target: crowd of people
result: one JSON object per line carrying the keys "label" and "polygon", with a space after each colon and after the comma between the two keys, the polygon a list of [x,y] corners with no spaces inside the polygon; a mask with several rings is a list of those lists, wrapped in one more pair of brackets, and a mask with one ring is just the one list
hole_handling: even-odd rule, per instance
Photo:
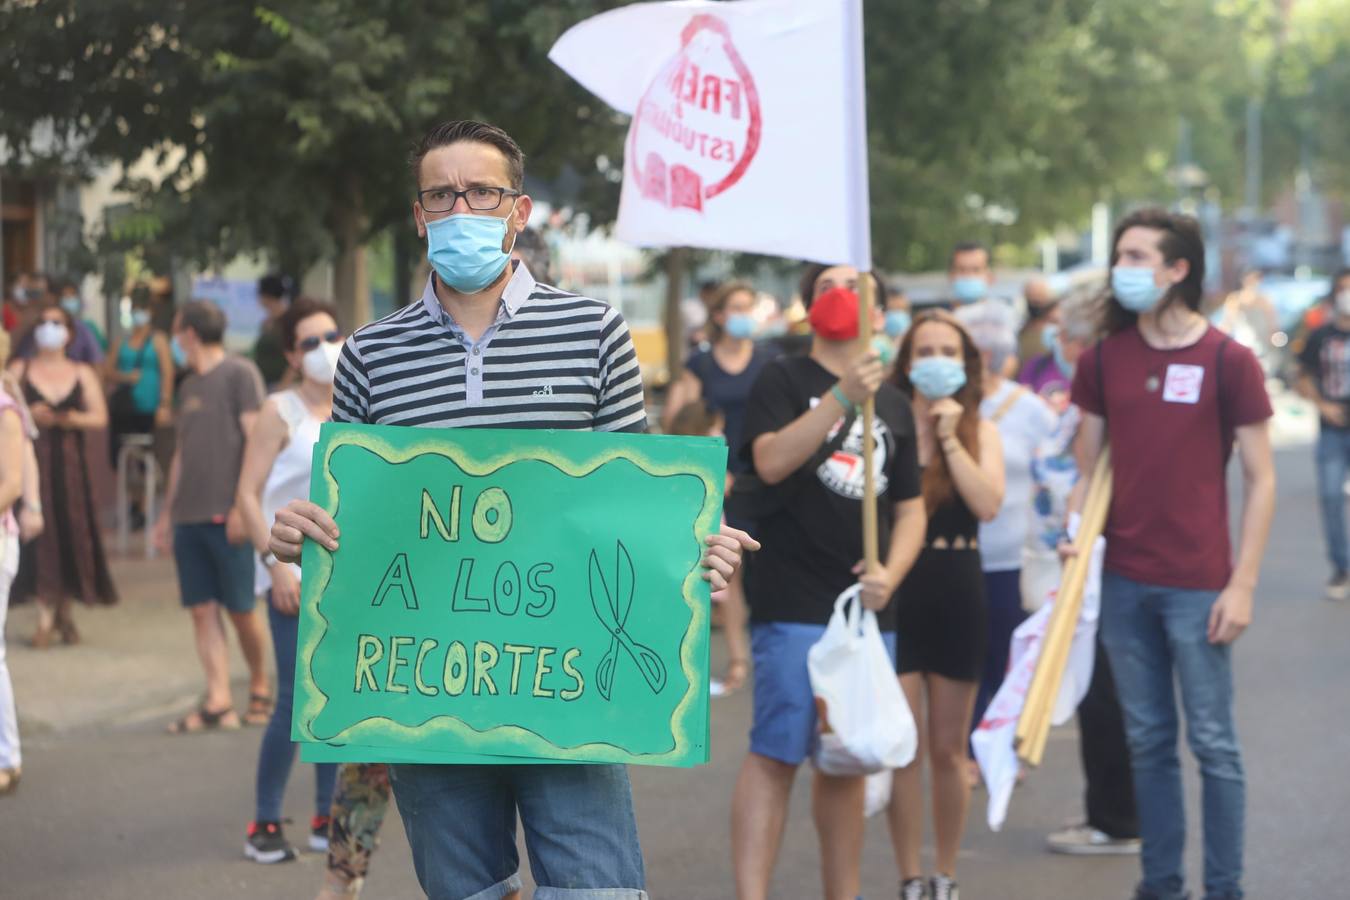
{"label": "crowd of people", "polygon": [[[1085,280],[1057,295],[1043,278],[1027,281],[1021,301],[992,295],[991,254],[974,241],[952,248],[946,297],[917,309],[877,278],[876,342],[859,356],[858,272],[847,267],[809,266],[799,292],[813,336],[809,344],[754,339],[743,284],[705,285],[702,342],[668,395],[662,423],[716,422],[731,446],[727,511],[764,543],[745,563],[755,712],[731,810],[737,897],[767,898],[797,766],[812,758],[819,730],[806,661],[843,589],[861,579],[920,730],[920,752],[912,764],[893,773],[887,813],[903,900],[957,898],[956,866],[972,789],[980,780],[967,743],[1007,670],[1011,634],[1055,592],[1086,482],[1112,416],[1114,437],[1116,499],[1108,526],[1102,622],[1091,680],[1078,712],[1085,791],[1082,819],[1046,837],[1049,850],[1073,855],[1143,854],[1139,899],[1182,897],[1182,815],[1176,748],[1178,717],[1170,686],[1176,678],[1205,787],[1205,897],[1241,897],[1243,773],[1232,717],[1231,644],[1250,621],[1252,592],[1273,508],[1273,472],[1266,423],[1272,414],[1258,358],[1233,339],[1222,306],[1211,321],[1202,313],[1203,243],[1194,219],[1147,209],[1119,223],[1107,282]],[[1303,389],[1324,415],[1319,451],[1334,595],[1346,592],[1344,419],[1350,396],[1349,301],[1306,339]],[[824,897],[852,897],[857,893],[864,783],[815,772],[812,807],[820,842]],[[878,523],[887,552],[881,572],[860,571],[862,474],[860,403],[874,398]],[[1236,445],[1244,478],[1244,507],[1235,563],[1228,539],[1224,468]],[[936,871],[925,878],[920,857],[925,822],[922,767],[927,764]],[[728,633],[728,654],[735,666],[742,639]],[[1126,377],[1103,376],[1107,357]],[[1165,441],[1148,421],[1168,421]],[[1350,296],[1350,277],[1332,297]]]}
{"label": "crowd of people", "polygon": [[[1205,897],[1241,897],[1244,777],[1233,721],[1231,645],[1247,625],[1274,500],[1268,400],[1257,359],[1201,315],[1205,249],[1193,218],[1145,209],[1119,222],[1106,278],[1056,294],[1043,279],[1029,280],[1019,301],[995,295],[991,252],[974,241],[952,248],[946,297],[918,307],[880,276],[844,266],[807,265],[799,287],[808,332],[788,340],[761,340],[757,291],[741,280],[704,286],[695,348],[666,392],[657,422],[664,433],[726,437],[726,522],[704,559],[728,652],[721,688],[753,690],[753,719],[729,810],[736,896],[767,899],[798,769],[815,754],[820,728],[806,661],[842,592],[860,583],[860,602],[874,613],[920,736],[915,761],[891,774],[886,813],[902,900],[953,900],[972,789],[979,784],[968,741],[1005,674],[1012,631],[1053,593],[1095,458],[1109,445],[1114,473],[1096,667],[1078,715],[1085,791],[1083,821],[1047,837],[1054,852],[1142,854],[1138,900],[1181,899],[1183,829],[1174,678],[1205,787]],[[173,734],[263,726],[244,854],[262,864],[295,858],[280,809],[296,753],[290,737],[303,542],[337,549],[337,527],[307,496],[313,448],[323,421],[432,427],[534,427],[631,432],[648,430],[647,400],[628,328],[615,308],[551,286],[532,231],[520,147],[495,126],[460,120],[424,136],[413,159],[413,219],[431,267],[422,295],[391,315],[348,333],[331,303],[298,295],[290,279],[269,275],[259,286],[267,315],[252,359],[227,352],[223,311],[201,299],[178,304],[166,333],[141,295],[108,348],[71,287],[24,275],[3,307],[15,348],[0,396],[0,582],[8,599],[38,601],[36,647],[80,640],[71,604],[117,602],[99,527],[98,469],[129,436],[173,428],[165,500],[148,536],[172,555],[203,674],[202,700],[168,727]],[[626,771],[620,766],[424,766],[318,763],[307,846],[329,856],[321,898],[359,893],[392,795],[398,801],[421,887],[434,898],[517,897],[516,815],[522,820],[540,897],[644,897],[644,873]],[[1350,585],[1341,489],[1350,456],[1350,276],[1338,281],[1333,317],[1307,340],[1303,388],[1321,410],[1323,495],[1334,591]],[[811,789],[824,897],[845,900],[858,896],[866,779],[815,770]],[[14,703],[0,643],[0,794],[17,784],[20,762]],[[870,400],[879,562],[869,569],[863,559],[864,405]],[[1229,547],[1224,469],[1236,445],[1246,488],[1238,547]],[[228,634],[233,631],[248,669],[248,705],[236,710],[230,687]],[[514,381],[575,380],[543,404],[520,401]],[[875,341],[861,341],[859,279],[873,278]],[[532,360],[550,352],[576,363],[564,373],[543,372]],[[920,853],[928,820],[935,838],[934,869],[925,872]],[[567,831],[586,822],[584,848]]]}

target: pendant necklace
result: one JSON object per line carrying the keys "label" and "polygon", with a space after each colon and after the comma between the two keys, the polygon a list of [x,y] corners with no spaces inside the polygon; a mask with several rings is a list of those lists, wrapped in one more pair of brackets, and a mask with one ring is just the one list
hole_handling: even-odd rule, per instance
{"label": "pendant necklace", "polygon": [[[1158,326],[1157,330],[1160,336],[1169,341],[1171,346],[1160,348],[1155,348],[1150,345],[1150,349],[1159,352],[1163,350],[1171,350],[1180,347],[1188,346],[1188,338],[1195,329],[1195,324],[1187,326],[1183,332],[1175,338],[1169,339],[1168,335]],[[1157,392],[1161,386],[1161,379],[1158,371],[1148,373],[1144,386],[1149,393]]]}

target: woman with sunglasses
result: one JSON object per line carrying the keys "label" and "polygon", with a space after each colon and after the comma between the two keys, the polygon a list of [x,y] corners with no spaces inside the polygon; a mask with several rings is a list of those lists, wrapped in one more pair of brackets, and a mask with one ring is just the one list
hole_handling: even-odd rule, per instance
{"label": "woman with sunglasses", "polygon": [[[290,738],[300,595],[300,570],[297,566],[278,562],[268,551],[270,525],[278,508],[294,498],[308,496],[312,454],[322,423],[330,419],[334,373],[344,337],[337,326],[335,306],[329,303],[301,297],[280,317],[278,328],[287,363],[300,374],[299,383],[270,395],[261,408],[245,448],[236,501],[258,555],[255,590],[268,596],[267,609],[275,656],[278,683],[274,710],[263,736],[257,769],[255,819],[249,826],[244,855],[262,864],[292,860],[296,853],[281,831],[283,796],[296,751]],[[336,764],[317,764],[316,769],[315,815],[311,822],[310,849],[327,851],[329,811],[336,773]]]}

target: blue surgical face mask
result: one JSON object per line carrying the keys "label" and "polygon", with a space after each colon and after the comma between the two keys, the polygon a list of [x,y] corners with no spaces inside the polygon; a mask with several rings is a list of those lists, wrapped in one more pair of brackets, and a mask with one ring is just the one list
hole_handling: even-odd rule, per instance
{"label": "blue surgical face mask", "polygon": [[942,356],[931,356],[914,361],[909,372],[909,380],[920,393],[930,400],[935,400],[951,396],[965,386],[967,380],[964,364],[955,358]]}
{"label": "blue surgical face mask", "polygon": [[753,337],[756,329],[755,319],[750,314],[734,313],[727,316],[724,327],[725,333],[730,337],[737,339],[747,339]]}
{"label": "blue surgical face mask", "polygon": [[150,324],[152,316],[150,311],[145,309],[133,310],[131,318],[133,325],[138,328]]}
{"label": "blue surgical face mask", "polygon": [[1068,379],[1072,379],[1074,374],[1074,365],[1068,362],[1065,357],[1062,342],[1057,339],[1053,344],[1051,349],[1056,365],[1063,376]]}
{"label": "blue surgical face mask", "polygon": [[79,316],[83,311],[83,304],[81,299],[77,296],[68,296],[62,298],[60,302],[63,309],[64,309],[73,316]]}
{"label": "blue surgical face mask", "polygon": [[178,368],[185,368],[187,365],[187,355],[179,340],[178,335],[173,335],[170,342],[171,355],[174,363]]}
{"label": "blue surgical face mask", "polygon": [[1138,314],[1145,313],[1155,308],[1166,292],[1155,283],[1154,269],[1145,267],[1133,267],[1116,265],[1111,271],[1111,289],[1118,302],[1129,311]]}
{"label": "blue surgical face mask", "polygon": [[988,283],[984,278],[976,277],[958,277],[952,281],[952,291],[954,299],[962,303],[972,303],[983,299],[988,291]]}
{"label": "blue surgical face mask", "polygon": [[912,321],[910,313],[904,310],[891,310],[886,312],[885,319],[885,333],[892,338],[898,338],[908,331]]}
{"label": "blue surgical face mask", "polygon": [[502,246],[507,230],[507,218],[469,213],[456,213],[440,219],[426,221],[428,247],[427,256],[438,277],[448,286],[461,293],[476,293],[485,289],[498,278],[510,260],[510,250],[503,251]]}
{"label": "blue surgical face mask", "polygon": [[1054,324],[1048,324],[1041,330],[1041,337],[1043,349],[1048,352],[1054,352],[1057,345],[1057,340],[1059,333],[1059,326]]}

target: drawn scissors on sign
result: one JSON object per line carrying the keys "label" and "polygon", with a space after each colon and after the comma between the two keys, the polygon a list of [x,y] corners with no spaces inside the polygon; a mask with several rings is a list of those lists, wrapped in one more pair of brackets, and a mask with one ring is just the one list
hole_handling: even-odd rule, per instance
{"label": "drawn scissors on sign", "polygon": [[591,602],[599,621],[611,635],[610,645],[596,669],[597,685],[600,693],[606,700],[610,699],[620,646],[631,657],[653,692],[659,694],[665,685],[667,677],[665,665],[655,652],[648,647],[633,640],[625,628],[634,596],[635,580],[632,560],[622,542],[618,540],[613,592],[605,579],[596,552],[591,550],[589,564],[589,582]]}

